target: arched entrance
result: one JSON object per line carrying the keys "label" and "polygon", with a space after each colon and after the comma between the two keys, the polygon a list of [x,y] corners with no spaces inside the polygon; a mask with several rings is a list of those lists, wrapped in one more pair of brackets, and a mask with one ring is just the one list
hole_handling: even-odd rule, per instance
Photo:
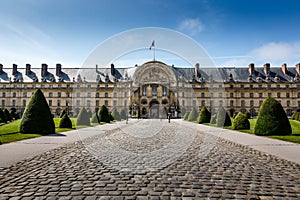
{"label": "arched entrance", "polygon": [[159,100],[154,99],[150,101],[149,106],[149,117],[152,118],[159,118],[159,111],[160,105],[158,101]]}

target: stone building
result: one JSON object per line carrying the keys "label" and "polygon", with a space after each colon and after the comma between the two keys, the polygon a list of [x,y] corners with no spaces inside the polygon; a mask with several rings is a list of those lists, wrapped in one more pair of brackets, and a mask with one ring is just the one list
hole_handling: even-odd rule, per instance
{"label": "stone building", "polygon": [[204,105],[214,113],[219,106],[223,106],[231,116],[236,112],[243,111],[249,111],[252,116],[256,116],[264,99],[270,96],[274,97],[281,102],[286,112],[289,116],[300,107],[300,63],[293,67],[289,67],[285,64],[280,67],[272,67],[267,63],[261,67],[255,67],[254,63],[246,67],[210,68],[203,67],[198,64],[193,67],[186,68],[171,66],[159,61],[151,61],[138,66],[122,68],[116,68],[112,63],[110,67],[102,68],[97,66],[88,68],[64,68],[58,63],[55,68],[48,68],[47,64],[42,64],[41,68],[33,68],[27,63],[25,68],[19,68],[14,64],[12,68],[4,68],[0,63],[0,107],[9,109],[13,107],[22,113],[36,88],[41,88],[53,113],[58,115],[62,110],[67,108],[71,114],[78,112],[81,107],[85,107],[93,111],[102,105],[106,105],[109,109],[115,108],[120,109],[125,108],[131,117],[151,117],[156,118],[165,117],[169,113],[174,117],[180,117],[193,107],[199,109]]}

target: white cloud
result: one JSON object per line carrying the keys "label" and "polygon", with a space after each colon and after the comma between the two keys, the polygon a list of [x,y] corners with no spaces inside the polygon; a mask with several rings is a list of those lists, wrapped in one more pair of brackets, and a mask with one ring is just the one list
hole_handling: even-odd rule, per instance
{"label": "white cloud", "polygon": [[183,19],[185,20],[181,21],[178,27],[179,30],[181,31],[185,31],[192,35],[195,35],[203,31],[204,29],[204,24],[197,18],[195,19],[189,18],[187,19]]}

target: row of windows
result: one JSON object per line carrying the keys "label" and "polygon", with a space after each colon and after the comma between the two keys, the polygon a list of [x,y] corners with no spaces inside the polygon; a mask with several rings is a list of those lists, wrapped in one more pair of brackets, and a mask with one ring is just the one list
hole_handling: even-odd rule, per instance
{"label": "row of windows", "polygon": [[[151,89],[152,87],[152,96],[157,96],[157,87],[156,85],[152,85]],[[162,96],[167,96],[167,88],[164,86],[162,86]],[[142,88],[142,96],[146,96],[146,87],[148,87],[144,85]]]}
{"label": "row of windows", "polygon": [[[255,86],[257,85],[251,85],[253,84],[247,85],[246,86],[246,87],[244,86],[246,85],[240,84],[242,85],[239,85],[241,89],[246,88],[251,88],[249,89],[257,88],[261,89],[265,87],[266,88],[290,88],[290,85],[286,85],[284,86],[280,85],[276,85],[275,87],[272,87],[273,85],[270,84],[264,85],[261,84],[256,87]],[[222,88],[227,85],[221,85],[221,84],[216,87],[216,85],[210,84],[209,88]],[[206,88],[206,85],[201,83],[200,88]],[[229,88],[234,88],[234,85],[229,85]],[[192,85],[192,88],[196,88],[196,85]],[[300,88],[300,85],[295,86],[298,88]]]}
{"label": "row of windows", "polygon": [[[33,84],[29,85],[25,84],[19,85],[15,84],[13,85],[9,85],[5,84],[1,87],[4,88],[9,88],[11,87],[6,87],[8,86],[12,86],[11,88],[29,88],[29,86],[32,88],[37,88],[35,87],[44,88],[51,88],[49,89],[56,88],[70,88],[70,84],[64,85],[58,84],[57,87],[53,86],[52,84],[48,85],[49,84],[45,85],[44,84],[40,85]],[[76,88],[80,88],[83,86],[79,84],[78,85],[77,83]],[[92,85],[88,84],[90,85],[87,85],[87,88],[92,88]],[[108,88],[109,88],[109,85],[107,84],[103,87]],[[102,86],[98,84],[96,87],[99,88]],[[113,86],[116,87],[116,85]]]}
{"label": "row of windows", "polygon": [[[217,94],[219,95],[215,96],[215,93],[210,93],[210,96],[209,97],[217,97],[222,98],[223,97],[223,93],[219,93]],[[283,96],[284,93],[279,93],[279,91],[276,95],[277,98],[285,97]],[[256,96],[254,93],[247,93],[246,94],[248,94],[248,97],[253,98]],[[264,97],[264,93],[258,93],[258,96],[256,97],[262,98]],[[290,98],[291,94],[287,92],[286,94],[285,92],[285,96],[286,98]],[[201,93],[200,97],[203,98],[208,97],[205,94],[206,93]],[[233,93],[229,93],[229,97],[232,98],[236,97],[235,96],[235,94]],[[245,98],[245,93],[242,93],[240,93],[240,98]],[[267,96],[270,97],[272,96],[272,93],[267,93]],[[183,91],[182,93],[182,97],[185,97],[185,93]],[[196,93],[192,93],[192,96],[195,97],[196,97]],[[297,93],[297,97],[300,98],[300,93]]]}
{"label": "row of windows", "polygon": [[[240,104],[239,105],[235,105],[235,102],[232,100],[229,101],[229,105],[230,107],[239,106],[244,107],[248,106],[253,107],[258,106],[262,106],[260,105],[264,102],[262,100],[258,102],[258,104],[257,106],[253,100],[250,100],[248,105],[247,105],[245,100],[241,100]],[[203,100],[200,102],[200,106],[206,106],[206,102],[207,101]],[[211,100],[209,105],[212,107],[216,106],[215,105],[215,101]],[[288,100],[285,102],[287,107],[291,106],[291,102],[292,101]],[[195,100],[192,101],[192,106],[195,107],[197,107],[197,101]],[[219,100],[218,105],[219,106],[224,106],[223,103],[225,103],[221,100]],[[185,100],[182,100],[182,106],[185,106]],[[298,101],[298,107],[300,107],[300,101]]]}

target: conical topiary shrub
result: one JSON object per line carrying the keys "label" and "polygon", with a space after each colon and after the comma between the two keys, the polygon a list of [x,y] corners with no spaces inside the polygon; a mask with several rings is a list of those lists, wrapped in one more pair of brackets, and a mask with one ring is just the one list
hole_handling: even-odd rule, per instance
{"label": "conical topiary shrub", "polygon": [[61,119],[59,124],[59,128],[72,128],[72,123],[70,119],[66,113],[65,113]]}
{"label": "conical topiary shrub", "polygon": [[218,127],[229,126],[231,126],[231,120],[228,114],[224,108],[222,107],[220,107],[218,111],[217,116],[216,123]]}
{"label": "conical topiary shrub", "polygon": [[90,119],[88,115],[87,110],[83,107],[80,111],[77,118],[76,125],[76,126],[81,125],[90,126]]}
{"label": "conical topiary shrub", "polygon": [[66,113],[66,109],[65,109],[61,112],[60,117],[61,119]]}
{"label": "conical topiary shrub", "polygon": [[246,119],[249,119],[251,118],[251,116],[250,112],[247,111],[247,113],[246,111],[244,115],[248,118]]}
{"label": "conical topiary shrub", "polygon": [[115,120],[120,121],[121,119],[119,112],[118,113],[117,109],[113,109],[111,113],[111,114],[114,119]]}
{"label": "conical topiary shrub", "polygon": [[250,129],[250,123],[246,115],[240,112],[239,112],[235,118],[234,117],[233,124],[233,129],[236,130],[246,130]]}
{"label": "conical topiary shrub", "polygon": [[92,117],[92,113],[90,109],[87,109],[87,115],[90,119]]}
{"label": "conical topiary shrub", "polygon": [[6,123],[7,122],[5,114],[1,108],[0,109],[0,122],[2,123]]}
{"label": "conical topiary shrub", "polygon": [[294,112],[291,118],[293,120],[298,120],[299,122],[300,113],[298,112]]}
{"label": "conical topiary shrub", "polygon": [[32,96],[30,101],[26,107],[20,125],[20,132],[23,133],[31,133],[46,134],[50,134],[55,133],[55,125],[53,119],[52,114],[45,98],[41,90],[39,88]]}
{"label": "conical topiary shrub", "polygon": [[7,109],[4,109],[4,113],[6,118],[6,121],[12,121],[12,117],[10,113]]}
{"label": "conical topiary shrub", "polygon": [[204,105],[201,109],[201,110],[197,119],[197,122],[201,124],[202,123],[209,123],[211,118],[211,114]]}
{"label": "conical topiary shrub", "polygon": [[273,98],[269,96],[263,103],[260,108],[258,116],[254,130],[254,134],[259,135],[288,135],[292,133],[291,125],[283,108],[279,102]]}
{"label": "conical topiary shrub", "polygon": [[190,112],[188,117],[188,121],[196,121],[198,114],[195,108],[192,108],[191,112]]}
{"label": "conical topiary shrub", "polygon": [[184,120],[187,121],[189,116],[190,112],[186,112],[184,116]]}
{"label": "conical topiary shrub", "polygon": [[97,113],[95,112],[92,116],[91,122],[94,123],[99,123],[99,119]]}
{"label": "conical topiary shrub", "polygon": [[120,114],[121,120],[125,120],[127,117],[127,116],[126,112],[124,108],[122,108],[120,112]]}
{"label": "conical topiary shrub", "polygon": [[105,105],[102,105],[100,109],[99,110],[98,114],[99,120],[99,122],[104,122],[109,123],[110,121],[108,113],[108,111]]}
{"label": "conical topiary shrub", "polygon": [[216,124],[217,115],[215,114],[212,116],[211,117],[210,124]]}
{"label": "conical topiary shrub", "polygon": [[13,119],[16,120],[20,118],[19,114],[15,108],[11,108],[10,111],[11,109],[10,113]]}

